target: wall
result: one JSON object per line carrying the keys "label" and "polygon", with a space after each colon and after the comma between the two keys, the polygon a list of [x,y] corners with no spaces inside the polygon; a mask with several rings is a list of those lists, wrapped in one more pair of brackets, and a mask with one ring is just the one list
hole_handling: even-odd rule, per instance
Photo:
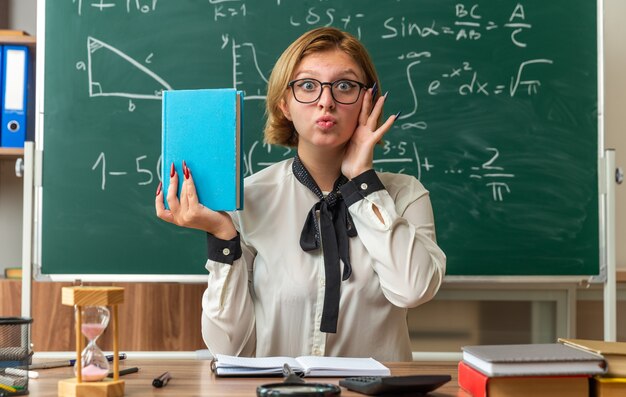
{"label": "wall", "polygon": [[33,36],[37,34],[36,27],[36,20],[37,0],[9,0],[3,2],[8,3],[8,25],[10,29],[22,30],[27,32]]}
{"label": "wall", "polygon": [[15,174],[15,158],[0,159],[0,274],[4,274],[4,269],[8,267],[15,267],[21,265],[22,230],[23,187],[21,178],[17,178]]}
{"label": "wall", "polygon": [[0,27],[2,26],[6,26],[8,22],[8,3],[5,1],[0,1]]}
{"label": "wall", "polygon": [[[626,15],[626,0],[605,0],[605,15],[604,19],[605,27],[605,130],[606,148],[616,148],[616,164],[626,170],[626,111],[626,76],[623,72],[626,68],[626,51],[624,51],[624,39],[626,35],[626,26],[623,20]],[[616,257],[619,270],[626,270],[626,184],[624,183],[616,188],[616,210],[617,214],[616,227]]]}
{"label": "wall", "polygon": [[[5,268],[21,265],[22,243],[22,224],[23,180],[15,175],[15,159],[3,158],[0,162],[0,274],[4,273]],[[0,29],[8,29],[23,30],[32,35],[36,35],[36,18],[37,0],[0,0]]]}

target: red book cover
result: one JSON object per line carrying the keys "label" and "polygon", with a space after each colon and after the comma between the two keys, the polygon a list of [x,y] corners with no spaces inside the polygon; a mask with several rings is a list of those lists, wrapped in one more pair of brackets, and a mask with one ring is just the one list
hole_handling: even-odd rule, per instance
{"label": "red book cover", "polygon": [[584,375],[532,376],[491,377],[473,368],[461,360],[458,366],[458,382],[459,386],[474,397],[526,397],[530,396],[537,397],[589,397],[589,391],[588,376]]}
{"label": "red book cover", "polygon": [[458,382],[459,386],[474,397],[487,397],[487,384],[489,379],[488,376],[472,368],[468,365],[461,361],[458,365]]}

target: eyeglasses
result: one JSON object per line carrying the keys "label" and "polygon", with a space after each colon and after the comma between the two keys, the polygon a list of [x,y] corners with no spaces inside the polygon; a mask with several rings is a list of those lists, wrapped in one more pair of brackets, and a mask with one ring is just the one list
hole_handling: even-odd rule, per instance
{"label": "eyeglasses", "polygon": [[289,82],[288,85],[292,90],[294,97],[298,102],[307,104],[317,101],[321,96],[325,85],[329,86],[333,99],[337,102],[343,104],[354,104],[359,98],[361,90],[368,87],[366,85],[357,81],[347,79],[337,80],[333,82],[322,82],[316,79],[308,78],[294,80]]}

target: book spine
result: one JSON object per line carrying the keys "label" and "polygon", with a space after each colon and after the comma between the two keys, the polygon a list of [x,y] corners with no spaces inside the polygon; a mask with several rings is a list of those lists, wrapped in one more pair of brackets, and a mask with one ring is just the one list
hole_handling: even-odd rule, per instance
{"label": "book spine", "polygon": [[473,397],[487,397],[487,386],[489,378],[485,375],[467,365],[462,360],[458,365],[458,382],[459,386]]}

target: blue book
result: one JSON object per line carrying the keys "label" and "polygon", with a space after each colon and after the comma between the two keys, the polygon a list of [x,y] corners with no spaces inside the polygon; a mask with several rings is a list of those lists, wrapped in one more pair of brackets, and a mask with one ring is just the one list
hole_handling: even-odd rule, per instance
{"label": "blue book", "polygon": [[201,89],[164,91],[162,103],[162,168],[163,190],[166,196],[169,185],[170,166],[173,162],[179,177],[178,193],[179,197],[184,177],[182,166],[183,159],[191,171],[200,203],[214,211],[230,211],[243,209],[243,126],[242,122],[243,104],[243,92],[232,89]]}
{"label": "blue book", "polygon": [[0,118],[2,121],[0,135],[0,146],[5,147],[24,147],[24,142],[26,137],[26,133],[28,90],[28,76],[29,58],[28,47],[24,46],[18,46],[6,45],[3,47],[2,64],[2,105]]}

